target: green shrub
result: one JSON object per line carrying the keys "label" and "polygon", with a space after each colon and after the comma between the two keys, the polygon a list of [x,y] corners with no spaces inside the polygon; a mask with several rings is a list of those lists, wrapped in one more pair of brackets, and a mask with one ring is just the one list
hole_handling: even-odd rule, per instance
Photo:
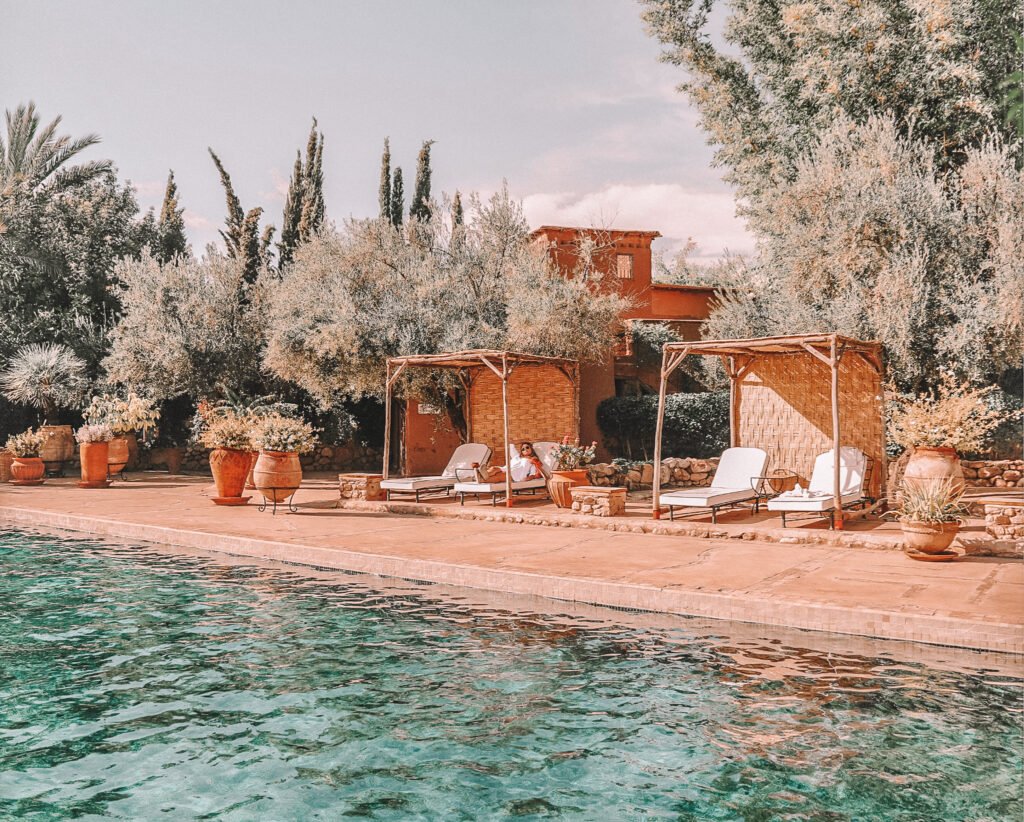
{"label": "green shrub", "polygon": [[[729,401],[727,392],[707,393],[678,393],[667,396],[663,437],[663,456],[696,457],[704,458],[718,456],[729,444]],[[632,459],[636,458],[649,459],[653,458],[658,398],[654,395],[607,398],[597,408],[597,421],[609,450]]]}

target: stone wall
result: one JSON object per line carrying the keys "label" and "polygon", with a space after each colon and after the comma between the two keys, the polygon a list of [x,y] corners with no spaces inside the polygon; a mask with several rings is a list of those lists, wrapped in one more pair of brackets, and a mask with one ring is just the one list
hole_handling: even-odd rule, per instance
{"label": "stone wall", "polygon": [[[303,470],[309,471],[380,470],[382,466],[382,453],[380,449],[343,444],[331,446],[320,446],[310,454],[300,457]],[[182,467],[186,472],[209,473],[209,451],[198,445],[192,444],[187,447]]]}
{"label": "stone wall", "polygon": [[[708,486],[719,462],[718,458],[707,459],[687,458],[666,458],[662,463],[661,481],[663,486],[691,487],[696,486]],[[596,486],[626,487],[631,490],[641,487],[653,485],[653,463],[633,463],[628,465],[609,463],[600,463],[589,467],[590,482]]]}
{"label": "stone wall", "polygon": [[964,473],[966,484],[970,487],[1024,488],[1024,461],[1016,460],[969,461],[965,460],[961,462]]}

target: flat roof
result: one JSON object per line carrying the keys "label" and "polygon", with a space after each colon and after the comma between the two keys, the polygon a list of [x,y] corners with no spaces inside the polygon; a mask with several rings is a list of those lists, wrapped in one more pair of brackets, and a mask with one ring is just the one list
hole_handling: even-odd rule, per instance
{"label": "flat roof", "polygon": [[633,235],[654,238],[663,236],[657,231],[651,231],[624,229],[611,229],[588,227],[558,226],[551,225],[544,225],[530,232],[530,237],[535,237],[542,233],[566,231],[571,232],[599,234],[604,233],[618,235]]}
{"label": "flat roof", "polygon": [[881,353],[881,342],[860,340],[835,333],[831,334],[809,334],[741,339],[705,340],[689,342],[665,343],[664,352],[676,352],[685,350],[689,354],[738,355],[757,353],[769,353],[780,354],[805,353],[808,347],[831,346],[833,341],[845,350],[858,351],[873,354]]}

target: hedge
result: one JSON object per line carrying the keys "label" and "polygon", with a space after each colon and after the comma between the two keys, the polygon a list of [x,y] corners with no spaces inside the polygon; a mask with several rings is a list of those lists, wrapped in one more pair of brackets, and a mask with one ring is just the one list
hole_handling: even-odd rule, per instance
{"label": "hedge", "polygon": [[[706,458],[719,455],[729,444],[729,402],[728,391],[707,393],[675,393],[667,396],[663,440],[663,456],[694,457]],[[649,459],[653,457],[658,399],[656,395],[610,397],[600,403],[597,410],[597,422],[604,436],[606,447],[615,454],[633,459]]]}

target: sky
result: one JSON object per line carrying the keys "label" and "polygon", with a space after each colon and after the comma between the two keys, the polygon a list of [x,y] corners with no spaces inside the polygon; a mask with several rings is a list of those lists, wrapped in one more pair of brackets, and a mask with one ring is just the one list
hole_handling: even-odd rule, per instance
{"label": "sky", "polygon": [[377,0],[373,2],[150,0],[76,2],[0,0],[0,105],[7,109],[34,99],[44,123],[61,114],[63,134],[99,133],[103,142],[82,158],[110,157],[136,188],[141,206],[159,208],[169,168],[175,173],[190,239],[197,251],[216,239],[225,214],[223,192],[206,148],[213,147],[228,169],[244,209],[260,205],[278,226],[295,150],[304,146],[314,115],[325,136],[324,169],[328,219],[375,216],[383,138],[391,140],[392,164],[403,167],[408,200],[421,141],[432,138],[433,192],[494,192],[506,180],[533,227],[548,223],[661,231],[657,247],[669,256],[693,238],[696,259],[751,253],[754,242],[736,213],[731,187],[722,181],[693,109],[674,87],[685,79],[679,68],[658,62],[660,45],[646,33],[635,0]]}

